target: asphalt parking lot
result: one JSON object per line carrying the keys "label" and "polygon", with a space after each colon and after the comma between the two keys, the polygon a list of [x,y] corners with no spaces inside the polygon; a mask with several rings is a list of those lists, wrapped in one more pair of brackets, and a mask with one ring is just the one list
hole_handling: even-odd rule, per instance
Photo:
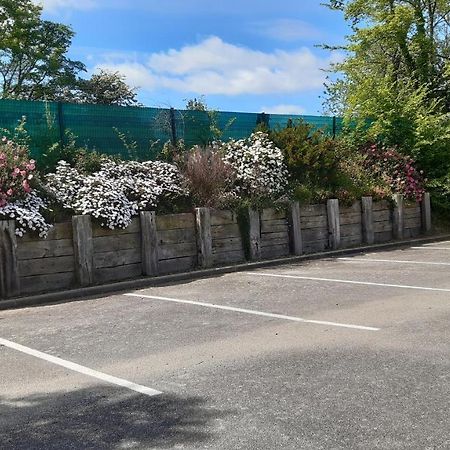
{"label": "asphalt parking lot", "polygon": [[0,449],[83,449],[162,448],[265,449],[449,449],[450,441],[450,242],[437,242],[416,247],[374,252],[234,273],[63,304],[0,312]]}

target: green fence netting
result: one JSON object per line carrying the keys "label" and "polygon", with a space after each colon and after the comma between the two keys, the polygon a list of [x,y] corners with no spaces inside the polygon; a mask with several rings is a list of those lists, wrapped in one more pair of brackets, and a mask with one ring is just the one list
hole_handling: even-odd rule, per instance
{"label": "green fence netting", "polygon": [[271,128],[286,126],[289,119],[301,119],[332,136],[340,132],[342,125],[341,119],[323,116],[287,115],[232,112],[212,112],[136,107],[126,107],[14,100],[0,100],[0,129],[13,131],[23,116],[26,121],[26,129],[30,137],[30,144],[32,155],[36,156],[44,152],[53,144],[67,141],[69,132],[75,137],[77,145],[108,154],[118,154],[125,158],[155,159],[166,141],[178,139],[183,139],[188,147],[198,144],[204,144],[220,136],[221,140],[246,138],[253,132],[258,123],[264,122]]}

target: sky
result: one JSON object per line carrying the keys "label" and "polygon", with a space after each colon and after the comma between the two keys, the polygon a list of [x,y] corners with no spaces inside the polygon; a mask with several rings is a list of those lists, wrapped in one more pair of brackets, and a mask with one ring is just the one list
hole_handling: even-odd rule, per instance
{"label": "sky", "polygon": [[325,0],[58,0],[35,0],[44,6],[44,18],[71,25],[76,34],[70,52],[70,57],[84,62],[88,69],[87,76],[101,69],[117,70],[125,75],[128,84],[139,88],[138,99],[146,106],[183,108],[187,99],[203,96],[209,107],[217,110],[316,115],[322,113],[323,88],[328,66],[344,57],[340,52],[329,52],[316,46],[320,44],[343,44],[348,28],[340,13],[329,10],[320,4]]}

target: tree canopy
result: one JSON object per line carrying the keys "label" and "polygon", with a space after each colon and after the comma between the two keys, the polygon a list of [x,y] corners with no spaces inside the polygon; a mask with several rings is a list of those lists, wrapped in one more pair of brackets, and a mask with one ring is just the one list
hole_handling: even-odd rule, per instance
{"label": "tree canopy", "polygon": [[73,30],[67,25],[42,19],[42,7],[29,0],[0,0],[0,98],[77,102],[86,103],[112,104],[125,106],[138,105],[136,98],[136,89],[128,86],[125,81],[125,77],[117,72],[100,71],[89,79],[84,79],[79,76],[87,70],[83,63],[69,58],[68,53],[74,34]]}
{"label": "tree canopy", "polygon": [[328,100],[326,105],[330,111],[344,114],[347,123],[357,123],[360,129],[364,129],[367,137],[397,146],[404,151],[414,155],[424,167],[430,171],[448,170],[450,163],[450,129],[449,125],[450,99],[450,0],[335,0],[329,0],[328,6],[343,13],[352,28],[346,44],[339,48],[344,51],[344,59],[333,67],[337,77],[327,85]]}

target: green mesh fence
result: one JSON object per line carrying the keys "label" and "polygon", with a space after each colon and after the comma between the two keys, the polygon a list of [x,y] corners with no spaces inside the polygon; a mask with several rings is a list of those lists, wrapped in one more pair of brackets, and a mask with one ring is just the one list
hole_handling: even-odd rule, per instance
{"label": "green mesh fence", "polygon": [[109,106],[13,100],[0,100],[0,129],[13,130],[22,117],[26,117],[26,129],[29,135],[32,155],[37,156],[47,150],[51,145],[68,139],[67,133],[71,133],[79,146],[111,155],[120,155],[125,158],[155,159],[166,141],[183,138],[188,147],[198,144],[204,144],[218,138],[225,140],[246,138],[253,132],[258,123],[264,122],[271,128],[286,126],[289,119],[302,119],[317,129],[321,129],[331,136],[338,134],[342,127],[342,120],[338,118],[318,116],[284,115],[232,112],[211,112],[150,108]]}

